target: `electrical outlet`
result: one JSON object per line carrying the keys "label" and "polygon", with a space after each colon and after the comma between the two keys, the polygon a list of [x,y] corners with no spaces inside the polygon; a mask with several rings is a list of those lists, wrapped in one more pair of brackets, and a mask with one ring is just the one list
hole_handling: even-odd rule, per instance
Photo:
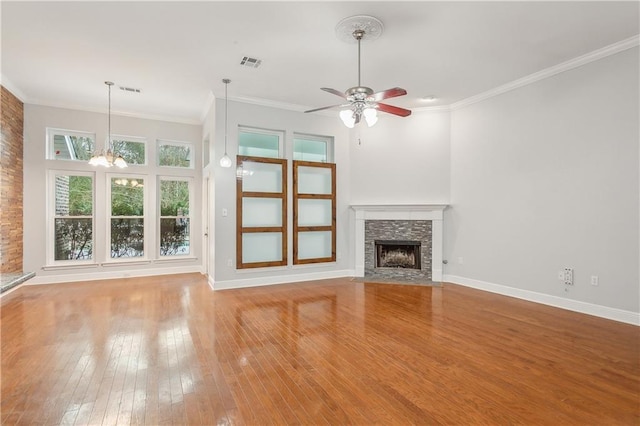
{"label": "electrical outlet", "polygon": [[598,286],[599,284],[599,277],[594,275],[595,276],[591,276],[591,285],[594,286]]}
{"label": "electrical outlet", "polygon": [[232,267],[233,265],[233,261],[232,259],[228,259],[227,261],[227,265],[228,267]]}
{"label": "electrical outlet", "polygon": [[222,211],[222,215],[223,217],[227,217],[228,215],[228,210],[225,208],[223,208]]}
{"label": "electrical outlet", "polygon": [[574,272],[572,268],[565,267],[564,270],[564,284],[567,285],[572,285],[574,284],[573,279],[573,272]]}

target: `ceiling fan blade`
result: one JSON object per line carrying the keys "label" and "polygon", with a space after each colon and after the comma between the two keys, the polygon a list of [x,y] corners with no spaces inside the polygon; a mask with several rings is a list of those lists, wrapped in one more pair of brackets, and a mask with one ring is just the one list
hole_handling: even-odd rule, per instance
{"label": "ceiling fan blade", "polygon": [[406,90],[398,87],[393,88],[378,92],[373,94],[367,98],[369,100],[376,101],[376,102],[393,97],[402,96],[407,94]]}
{"label": "ceiling fan blade", "polygon": [[411,115],[412,111],[410,110],[382,103],[378,103],[377,108],[382,111],[388,113],[404,117]]}
{"label": "ceiling fan blade", "polygon": [[342,92],[339,91],[335,89],[329,88],[321,88],[321,90],[334,94],[343,98],[346,99],[346,95]]}
{"label": "ceiling fan blade", "polygon": [[335,105],[323,107],[313,109],[305,111],[303,112],[306,113],[314,112],[318,111],[335,108],[343,106],[343,104],[337,104],[339,105]]}

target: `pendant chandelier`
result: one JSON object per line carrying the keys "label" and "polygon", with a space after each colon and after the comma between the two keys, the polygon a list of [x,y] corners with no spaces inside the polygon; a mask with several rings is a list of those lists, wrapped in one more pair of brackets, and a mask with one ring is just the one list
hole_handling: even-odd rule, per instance
{"label": "pendant chandelier", "polygon": [[101,150],[99,154],[95,152],[89,161],[89,165],[98,166],[111,167],[115,166],[121,168],[127,167],[127,164],[122,155],[115,155],[113,150],[111,134],[111,87],[114,83],[110,81],[105,81],[105,83],[108,87],[108,135],[106,145],[107,150]]}

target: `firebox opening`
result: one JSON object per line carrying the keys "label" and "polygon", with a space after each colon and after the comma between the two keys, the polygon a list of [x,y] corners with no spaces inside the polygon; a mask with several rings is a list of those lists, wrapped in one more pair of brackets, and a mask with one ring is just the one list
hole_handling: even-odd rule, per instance
{"label": "firebox opening", "polygon": [[390,268],[421,269],[421,241],[393,240],[375,240],[375,268]]}

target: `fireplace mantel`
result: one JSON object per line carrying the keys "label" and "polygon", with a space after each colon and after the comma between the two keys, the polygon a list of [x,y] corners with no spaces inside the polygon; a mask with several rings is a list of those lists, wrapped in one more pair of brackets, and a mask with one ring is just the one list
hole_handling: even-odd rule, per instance
{"label": "fireplace mantel", "polygon": [[384,204],[382,205],[350,205],[351,209],[355,211],[355,272],[357,277],[363,277],[365,269],[365,220],[432,220],[432,281],[442,281],[443,239],[443,212],[449,206],[442,204]]}

